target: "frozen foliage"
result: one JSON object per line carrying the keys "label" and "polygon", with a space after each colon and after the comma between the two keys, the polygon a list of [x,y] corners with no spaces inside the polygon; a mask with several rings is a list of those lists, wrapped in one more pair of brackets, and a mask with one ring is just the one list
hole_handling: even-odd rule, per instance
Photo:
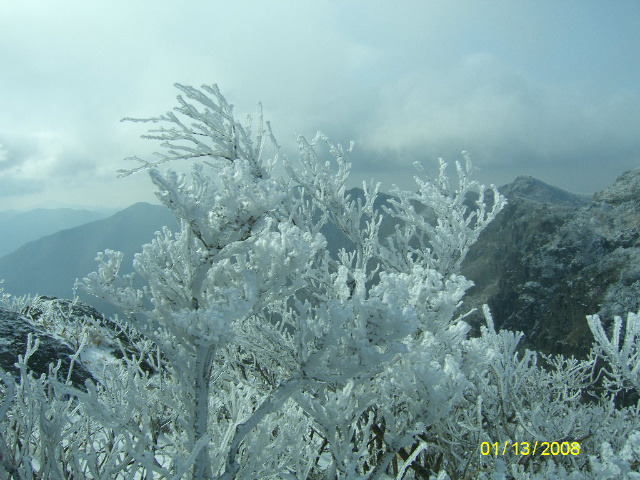
{"label": "frozen foliage", "polygon": [[[142,121],[162,124],[146,137],[161,140],[167,152],[122,174],[148,170],[160,200],[180,219],[180,231],[163,230],[135,256],[134,270],[144,283],[138,286],[135,275],[121,275],[122,253],[109,251],[97,254],[98,270],[78,282],[78,286],[119,306],[126,317],[113,320],[136,348],[123,349],[122,360],[109,359],[83,391],[51,374],[36,379],[27,367],[36,345],[31,342],[19,362],[20,380],[1,374],[0,473],[9,478],[176,479],[448,479],[635,478],[639,457],[640,426],[636,409],[614,407],[615,388],[637,388],[638,317],[630,315],[622,347],[618,341],[619,326],[610,341],[597,319],[590,320],[600,347],[585,361],[516,350],[522,334],[496,330],[488,308],[480,336],[472,339],[459,304],[471,283],[460,274],[460,265],[472,243],[506,203],[500,194],[469,179],[473,166],[465,153],[464,163],[456,163],[457,183],[448,179],[444,161],[435,180],[416,177],[417,192],[397,190],[385,213],[395,218],[398,226],[389,241],[380,242],[379,231],[383,213],[373,208],[380,185],[364,183],[364,201],[346,195],[352,145],[345,149],[318,133],[311,141],[298,136],[300,158],[295,162],[281,156],[269,128],[260,115],[257,133],[236,121],[233,110],[215,86],[198,88],[176,85],[184,94],[174,112]],[[536,442],[580,442],[580,454],[564,456],[482,455],[483,443]],[[330,256],[321,230],[329,222],[344,233],[355,248]],[[612,361],[603,394],[593,399],[595,357],[599,354]],[[191,176],[158,168],[174,160],[193,160]],[[90,339],[90,327],[77,329],[79,359]],[[473,209],[464,204],[469,192],[478,194]],[[320,148],[327,149],[331,161],[319,162]],[[285,165],[285,177],[274,175],[278,161]]]}
{"label": "frozen foliage", "polygon": [[616,316],[614,322],[610,339],[606,333],[599,317],[595,315],[586,318],[599,346],[601,353],[608,361],[611,370],[605,371],[609,381],[618,388],[631,388],[640,393],[640,314],[628,313],[625,323],[621,317]]}

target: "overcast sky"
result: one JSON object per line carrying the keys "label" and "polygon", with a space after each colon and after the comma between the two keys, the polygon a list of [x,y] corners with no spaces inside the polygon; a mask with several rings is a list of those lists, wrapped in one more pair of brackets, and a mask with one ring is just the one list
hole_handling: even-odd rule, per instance
{"label": "overcast sky", "polygon": [[159,147],[139,138],[145,127],[118,121],[125,116],[143,117],[161,114],[175,106],[175,82],[196,85],[216,83],[239,114],[253,113],[259,99],[280,143],[295,157],[294,133],[312,136],[320,129],[336,142],[356,141],[353,163],[354,185],[369,177],[382,181],[384,191],[394,183],[409,189],[415,160],[434,167],[439,156],[454,162],[462,149],[471,152],[482,183],[502,185],[525,173],[574,192],[591,193],[607,187],[624,171],[640,167],[640,1],[597,1],[319,1],[59,1],[3,0],[0,4],[0,210],[38,206],[81,205],[123,207],[139,201],[155,201],[146,173],[117,180],[115,170],[132,166],[122,159],[129,155],[148,156]]}

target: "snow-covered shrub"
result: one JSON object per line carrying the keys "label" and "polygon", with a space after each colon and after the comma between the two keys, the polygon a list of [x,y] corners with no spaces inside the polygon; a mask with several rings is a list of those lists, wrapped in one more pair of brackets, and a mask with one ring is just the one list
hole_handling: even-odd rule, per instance
{"label": "snow-covered shrub", "polygon": [[[215,86],[192,87],[177,85],[183,94],[175,111],[140,121],[161,124],[145,137],[161,141],[167,152],[122,174],[147,170],[161,200],[180,220],[180,231],[163,230],[134,257],[134,269],[144,283],[137,286],[134,275],[119,275],[123,254],[109,250],[98,254],[98,269],[77,285],[118,305],[126,317],[113,320],[136,341],[136,350],[105,366],[83,392],[52,377],[32,378],[27,369],[28,354],[20,363],[23,372],[20,385],[2,375],[0,465],[13,478],[96,478],[229,479],[545,478],[553,472],[559,478],[594,478],[595,473],[635,468],[637,417],[632,409],[616,409],[610,396],[587,402],[583,394],[591,385],[595,357],[582,361],[554,356],[543,369],[538,354],[516,350],[521,334],[495,330],[489,311],[480,337],[471,339],[460,301],[472,283],[460,275],[460,265],[472,243],[506,203],[494,188],[486,189],[469,178],[473,168],[468,156],[456,164],[457,182],[450,183],[444,161],[435,180],[416,176],[417,192],[396,190],[384,213],[374,208],[380,184],[363,184],[364,199],[352,199],[347,193],[350,151],[319,134],[311,140],[298,136],[300,158],[294,162],[281,155],[269,127],[260,114],[257,132],[235,120],[233,109]],[[486,454],[485,446],[498,442],[580,442],[581,454],[558,456]],[[354,248],[330,256],[322,230],[330,222],[349,239]],[[397,220],[396,233],[383,242],[379,234],[383,213]],[[167,162],[192,161],[191,176],[165,169]],[[614,359],[617,343],[608,348],[606,336],[595,335],[605,354]],[[629,377],[636,364],[612,372],[614,380]],[[472,191],[477,199],[473,208],[467,206]],[[624,359],[637,354],[637,350],[624,350]],[[319,161],[325,148],[331,160]],[[605,458],[605,451],[616,451],[617,457]],[[280,162],[286,174],[276,174]]]}

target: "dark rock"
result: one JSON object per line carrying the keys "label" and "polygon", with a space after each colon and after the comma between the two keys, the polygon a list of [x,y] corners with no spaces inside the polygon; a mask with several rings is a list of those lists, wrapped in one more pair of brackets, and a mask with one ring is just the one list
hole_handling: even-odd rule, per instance
{"label": "dark rock", "polygon": [[[21,312],[36,323],[43,321],[43,315],[61,315],[70,325],[74,322],[92,323],[96,336],[93,341],[115,358],[120,359],[126,356],[130,358],[135,357],[140,358],[140,352],[136,346],[136,341],[142,338],[133,332],[126,333],[116,321],[101,314],[93,307],[82,302],[48,296],[39,296],[27,307]],[[143,360],[140,365],[141,370],[151,374],[157,372],[149,363]]]}
{"label": "dark rock", "polygon": [[[19,355],[24,355],[26,350],[28,335],[32,334],[34,338],[39,338],[40,346],[30,358],[27,365],[36,376],[48,373],[50,364],[60,360],[62,365],[58,373],[60,380],[65,381],[70,365],[70,356],[75,353],[71,348],[31,323],[24,315],[0,308],[0,367],[18,378],[19,370],[15,365]],[[75,362],[72,370],[71,381],[77,386],[83,386],[86,379],[93,379],[91,373],[87,371],[81,363]]]}
{"label": "dark rock", "polygon": [[64,314],[80,319],[87,317],[91,318],[101,323],[105,318],[94,307],[78,301],[74,302],[73,301],[49,296],[39,296],[28,306],[23,309],[22,313],[35,321],[39,320],[45,312],[53,308]]}

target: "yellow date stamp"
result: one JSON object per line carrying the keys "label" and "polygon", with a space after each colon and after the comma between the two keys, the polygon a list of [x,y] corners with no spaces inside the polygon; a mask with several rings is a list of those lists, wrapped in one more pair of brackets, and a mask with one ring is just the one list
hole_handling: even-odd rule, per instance
{"label": "yellow date stamp", "polygon": [[503,456],[509,454],[524,456],[532,455],[551,456],[567,456],[571,455],[575,456],[579,455],[581,451],[581,447],[579,442],[567,442],[569,441],[557,442],[535,441],[535,443],[531,442],[514,442],[507,441],[503,442],[482,442],[480,445],[480,453],[484,456]]}

